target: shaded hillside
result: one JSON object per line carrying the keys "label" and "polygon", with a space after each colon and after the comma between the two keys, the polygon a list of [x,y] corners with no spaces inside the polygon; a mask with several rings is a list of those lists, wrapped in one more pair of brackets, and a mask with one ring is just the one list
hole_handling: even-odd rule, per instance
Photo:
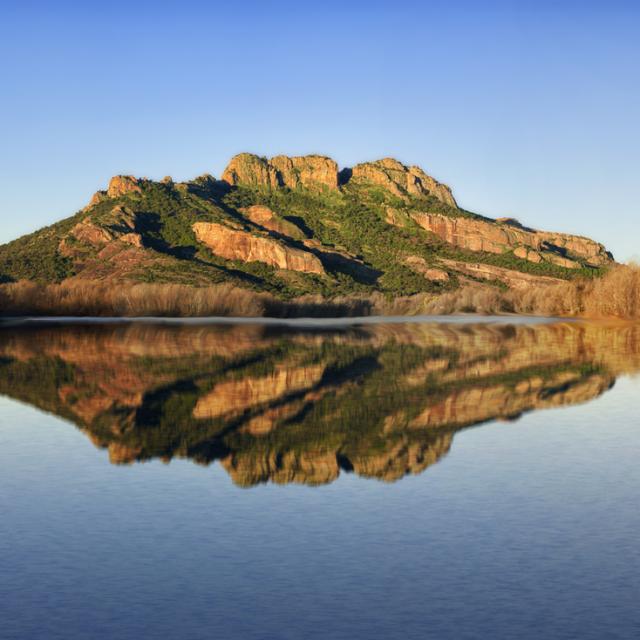
{"label": "shaded hillside", "polygon": [[204,286],[223,282],[286,299],[307,294],[319,294],[327,298],[343,295],[364,295],[377,291],[390,296],[445,292],[480,283],[511,290],[600,274],[612,261],[611,255],[598,243],[582,237],[531,230],[512,219],[493,220],[459,209],[450,189],[416,167],[407,167],[390,158],[339,171],[334,160],[320,156],[262,158],[247,153],[234,157],[219,181],[207,174],[190,182],[174,183],[169,177],[159,182],[127,176],[114,176],[106,190],[97,192],[85,209],[58,223],[0,247],[0,281],[9,282],[23,279],[51,282],[70,280],[171,283]]}
{"label": "shaded hillside", "polygon": [[238,485],[266,482],[330,483],[343,471],[389,481],[422,471],[446,454],[458,430],[496,419],[512,421],[525,412],[591,401],[610,388],[619,374],[640,371],[640,328],[568,323],[530,326],[433,324],[364,326],[332,331],[294,331],[259,326],[169,325],[71,325],[5,328],[0,330],[0,393],[73,421],[97,446],[107,448],[113,463],[184,457],[205,465],[219,460]]}

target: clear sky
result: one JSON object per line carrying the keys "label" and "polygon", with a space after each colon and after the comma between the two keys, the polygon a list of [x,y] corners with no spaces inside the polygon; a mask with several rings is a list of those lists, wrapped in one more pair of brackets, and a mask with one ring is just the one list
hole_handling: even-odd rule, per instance
{"label": "clear sky", "polygon": [[605,243],[621,261],[640,253],[640,2],[623,0],[391,2],[332,1],[119,2],[37,2],[5,0],[0,3],[0,243],[76,212],[115,173],[187,179],[208,171],[219,176],[231,155],[244,150],[263,155],[321,153],[334,157],[343,166],[390,155],[422,168],[451,186],[461,206],[493,217],[511,215],[532,226],[589,235]]}

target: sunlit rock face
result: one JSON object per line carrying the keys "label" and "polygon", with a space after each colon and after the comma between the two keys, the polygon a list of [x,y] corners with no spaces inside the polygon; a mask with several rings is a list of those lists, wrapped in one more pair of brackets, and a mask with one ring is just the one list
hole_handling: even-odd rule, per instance
{"label": "sunlit rock face", "polygon": [[305,187],[311,189],[322,187],[333,189],[338,189],[338,164],[333,160],[325,156],[313,155],[290,157],[282,155],[271,158],[270,163],[277,171],[280,184],[291,188]]}
{"label": "sunlit rock face", "polygon": [[242,209],[242,213],[252,222],[267,231],[271,231],[280,236],[295,240],[304,240],[305,236],[301,229],[294,224],[284,219],[268,207],[261,205],[255,205]]}
{"label": "sunlit rock face", "polygon": [[141,235],[136,232],[137,215],[128,208],[117,204],[104,219],[99,223],[88,217],[73,226],[67,237],[62,239],[58,246],[58,251],[66,257],[79,258],[89,249],[101,250],[114,241],[142,248],[143,244]]}
{"label": "sunlit rock face", "polygon": [[580,268],[584,264],[594,267],[601,266],[614,261],[603,245],[590,239],[574,235],[526,229],[511,219],[485,220],[463,217],[452,217],[430,212],[413,212],[410,217],[421,227],[433,233],[448,243],[456,247],[473,251],[500,254],[513,250],[516,256],[534,263],[547,262],[570,269]]}
{"label": "sunlit rock face", "polygon": [[297,156],[291,157],[282,155],[267,159],[248,153],[242,153],[233,157],[222,175],[222,180],[233,186],[243,186],[262,187],[270,189],[281,187],[288,187],[294,189],[300,187],[315,189],[325,187],[329,189],[338,189],[338,167],[336,162],[329,157],[317,155]]}
{"label": "sunlit rock face", "polygon": [[278,178],[276,169],[270,165],[266,159],[250,153],[241,153],[232,158],[222,175],[222,180],[233,186],[241,185],[248,186],[275,188],[279,186]]}
{"label": "sunlit rock face", "polygon": [[141,179],[128,175],[118,175],[111,178],[107,190],[107,196],[110,198],[118,197],[127,193],[135,192],[140,193],[142,192],[142,185],[145,179]]}
{"label": "sunlit rock face", "polygon": [[6,327],[0,329],[0,392],[67,419],[82,429],[96,446],[106,449],[112,464],[128,464],[151,459],[188,458],[199,464],[220,463],[239,486],[252,486],[262,482],[325,484],[348,472],[389,482],[422,472],[448,454],[456,431],[493,420],[516,420],[522,413],[588,402],[606,392],[620,374],[640,371],[640,327],[582,323],[522,324],[450,324],[426,323],[353,327],[320,331],[297,331],[261,326],[123,324]]}
{"label": "sunlit rock face", "polygon": [[325,271],[319,259],[309,251],[289,246],[273,238],[257,235],[241,230],[233,229],[225,225],[211,222],[197,222],[192,226],[197,239],[208,247],[216,254],[226,259],[247,262],[257,261],[281,269],[324,275]]}
{"label": "sunlit rock face", "polygon": [[453,207],[457,205],[450,188],[425,173],[420,167],[414,166],[408,167],[393,158],[386,158],[376,161],[355,165],[351,171],[350,180],[356,183],[371,184],[379,186],[385,190],[400,198],[408,196],[431,196],[444,203]]}

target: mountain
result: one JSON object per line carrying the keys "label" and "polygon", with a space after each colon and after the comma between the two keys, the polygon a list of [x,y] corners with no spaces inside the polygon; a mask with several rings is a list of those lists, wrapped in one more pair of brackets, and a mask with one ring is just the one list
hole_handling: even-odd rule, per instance
{"label": "mountain", "polygon": [[106,190],[98,191],[83,210],[64,220],[0,247],[0,282],[10,282],[24,279],[42,282],[83,281],[176,283],[199,286],[224,282],[288,299],[311,293],[327,297],[378,292],[391,296],[449,292],[463,285],[488,284],[495,287],[519,289],[603,273],[614,260],[602,244],[580,236],[533,230],[510,218],[491,219],[459,208],[450,188],[415,166],[408,166],[389,158],[341,169],[331,158],[315,155],[296,157],[278,156],[268,159],[244,152],[232,159],[219,180],[207,174],[188,182],[175,182],[168,177],[158,181],[121,175],[111,179]]}

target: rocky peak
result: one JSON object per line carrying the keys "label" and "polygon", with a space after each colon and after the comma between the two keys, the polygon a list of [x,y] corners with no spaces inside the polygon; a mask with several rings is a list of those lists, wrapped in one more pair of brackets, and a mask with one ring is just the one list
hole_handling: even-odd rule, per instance
{"label": "rocky peak", "polygon": [[242,153],[232,159],[222,175],[222,180],[232,185],[260,186],[270,188],[276,188],[282,186],[293,188],[303,187],[312,189],[324,186],[333,189],[338,188],[338,167],[336,162],[326,156],[314,155],[292,157],[281,155],[268,159],[247,153]]}
{"label": "rocky peak", "polygon": [[270,163],[277,170],[280,184],[292,188],[302,186],[308,188],[315,188],[323,185],[331,189],[338,189],[338,164],[333,160],[325,156],[315,155],[292,157],[282,155],[271,158]]}
{"label": "rocky peak", "polygon": [[446,204],[456,207],[456,203],[449,187],[439,182],[424,172],[420,167],[414,166],[408,167],[393,158],[384,158],[380,160],[358,164],[351,171],[350,180],[357,183],[367,183],[381,186],[394,195],[404,199],[408,196],[432,196]]}
{"label": "rocky peak", "polygon": [[277,188],[279,185],[276,169],[271,165],[267,159],[250,153],[241,153],[232,158],[222,175],[222,180],[233,186],[242,185],[272,188]]}
{"label": "rocky peak", "polygon": [[112,177],[107,188],[107,197],[112,198],[118,197],[126,194],[127,193],[136,192],[140,193],[142,190],[142,186],[143,180],[135,178],[134,176],[126,175],[117,175]]}
{"label": "rocky peak", "polygon": [[408,167],[392,157],[357,165],[352,169],[348,168],[338,171],[338,164],[329,157],[320,155],[292,156],[280,155],[269,159],[248,153],[242,153],[232,158],[221,179],[231,185],[241,185],[265,187],[270,189],[280,187],[317,189],[322,188],[337,189],[340,184],[345,184],[350,181],[380,185],[395,196],[405,199],[409,196],[421,197],[430,195],[453,207],[457,206],[450,189],[427,174],[419,167],[415,166]]}
{"label": "rocky peak", "polygon": [[83,208],[83,212],[88,212],[98,204],[110,198],[116,198],[128,193],[138,193],[142,192],[142,184],[146,181],[143,179],[139,179],[129,175],[115,175],[109,182],[107,190],[100,190],[94,193],[87,206]]}

